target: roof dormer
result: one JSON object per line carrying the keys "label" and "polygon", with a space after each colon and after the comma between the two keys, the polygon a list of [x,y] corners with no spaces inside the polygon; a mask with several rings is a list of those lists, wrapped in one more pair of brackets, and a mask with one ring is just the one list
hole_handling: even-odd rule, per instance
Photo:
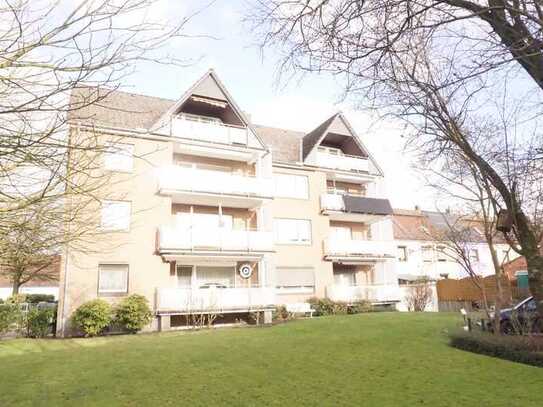
{"label": "roof dormer", "polygon": [[304,163],[328,169],[355,173],[361,176],[369,176],[382,175],[382,171],[373,158],[369,153],[352,127],[342,113],[336,113],[304,137],[302,141],[302,156]]}
{"label": "roof dormer", "polygon": [[206,74],[199,79],[166,113],[161,116],[153,126],[152,131],[167,134],[174,138],[241,147],[248,147],[265,150],[265,146],[255,133],[250,123],[213,70],[209,70]]}

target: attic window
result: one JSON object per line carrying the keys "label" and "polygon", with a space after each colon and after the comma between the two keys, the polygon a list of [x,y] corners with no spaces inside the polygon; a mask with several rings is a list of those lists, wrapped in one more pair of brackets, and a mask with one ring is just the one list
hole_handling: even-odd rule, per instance
{"label": "attic window", "polygon": [[228,103],[224,101],[197,96],[191,96],[191,100],[195,102],[208,104],[212,106],[218,107],[223,109],[227,107]]}
{"label": "attic window", "polygon": [[320,152],[338,156],[339,155],[343,155],[343,153],[341,149],[334,147],[327,147],[319,146],[318,149],[319,153]]}

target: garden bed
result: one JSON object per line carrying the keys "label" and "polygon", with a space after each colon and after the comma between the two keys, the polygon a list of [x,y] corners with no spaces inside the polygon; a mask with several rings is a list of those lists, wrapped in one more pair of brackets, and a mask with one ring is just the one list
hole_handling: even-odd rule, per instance
{"label": "garden bed", "polygon": [[497,335],[485,332],[476,332],[456,331],[449,334],[450,345],[456,348],[476,353],[539,367],[543,367],[543,336]]}

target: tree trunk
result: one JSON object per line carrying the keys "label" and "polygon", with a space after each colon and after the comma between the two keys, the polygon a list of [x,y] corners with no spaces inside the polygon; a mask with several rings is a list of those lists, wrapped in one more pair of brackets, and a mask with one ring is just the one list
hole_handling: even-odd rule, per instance
{"label": "tree trunk", "polygon": [[538,253],[531,254],[526,252],[525,258],[526,258],[530,292],[534,297],[537,301],[538,311],[540,315],[543,315],[543,256]]}
{"label": "tree trunk", "polygon": [[17,295],[19,293],[19,289],[21,285],[19,281],[18,280],[14,280],[12,287],[12,295]]}

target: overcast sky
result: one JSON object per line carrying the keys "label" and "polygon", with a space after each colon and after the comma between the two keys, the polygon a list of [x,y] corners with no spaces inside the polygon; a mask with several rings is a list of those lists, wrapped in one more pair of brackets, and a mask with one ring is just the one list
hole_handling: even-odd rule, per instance
{"label": "overcast sky", "polygon": [[[430,191],[424,188],[424,181],[410,167],[409,157],[403,151],[403,141],[400,128],[392,123],[374,123],[367,113],[355,111],[350,104],[339,104],[342,85],[333,78],[321,75],[307,76],[303,81],[277,84],[275,70],[278,58],[267,50],[263,56],[251,34],[241,21],[244,0],[219,0],[195,17],[188,28],[191,35],[213,35],[214,39],[197,37],[173,41],[165,50],[172,55],[193,60],[193,64],[187,67],[147,65],[137,67],[137,71],[124,86],[126,91],[176,99],[209,68],[214,68],[241,108],[250,114],[254,123],[305,131],[310,131],[336,111],[343,110],[362,140],[379,162],[385,173],[388,194],[394,207],[411,209],[416,205],[432,210],[436,208]],[[168,19],[178,18],[193,10],[203,8],[210,1],[191,1],[163,0],[152,12],[153,18]]]}

